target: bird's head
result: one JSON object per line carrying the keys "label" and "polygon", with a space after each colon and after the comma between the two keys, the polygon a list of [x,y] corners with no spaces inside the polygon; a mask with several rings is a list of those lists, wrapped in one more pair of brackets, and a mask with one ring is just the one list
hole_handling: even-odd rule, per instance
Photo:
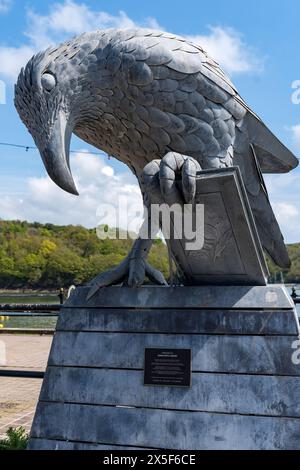
{"label": "bird's head", "polygon": [[76,187],[70,170],[69,155],[71,136],[81,112],[82,100],[82,87],[80,83],[83,74],[78,72],[84,68],[83,63],[93,44],[89,41],[78,46],[78,42],[65,44],[55,49],[49,49],[34,56],[21,71],[15,89],[15,106],[23,122],[31,134],[38,148],[47,171],[52,180],[64,190],[72,194],[78,195]]}

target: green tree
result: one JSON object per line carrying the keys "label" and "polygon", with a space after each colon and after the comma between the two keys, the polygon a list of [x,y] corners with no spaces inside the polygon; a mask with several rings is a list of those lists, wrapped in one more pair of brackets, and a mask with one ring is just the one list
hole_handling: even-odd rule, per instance
{"label": "green tree", "polygon": [[[0,288],[31,288],[56,289],[61,286],[84,283],[100,273],[119,264],[128,253],[133,242],[130,238],[113,240],[108,238],[103,240],[98,238],[95,229],[89,229],[79,226],[59,226],[51,224],[30,223],[21,221],[0,221]],[[162,240],[158,239],[153,243],[149,256],[149,262],[167,277],[169,276],[169,266],[166,245]],[[291,268],[282,273],[286,282],[296,283],[300,282],[300,243],[287,246],[292,263]],[[279,279],[281,270],[268,259],[268,265],[273,279]],[[124,236],[125,232],[117,229],[117,234]],[[108,228],[107,234],[112,233],[114,229]]]}

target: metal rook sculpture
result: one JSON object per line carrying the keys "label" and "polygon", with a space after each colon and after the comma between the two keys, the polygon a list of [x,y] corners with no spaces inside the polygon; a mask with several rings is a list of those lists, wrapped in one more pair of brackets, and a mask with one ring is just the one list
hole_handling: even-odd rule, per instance
{"label": "metal rook sculpture", "polygon": [[[279,267],[288,268],[290,263],[281,233],[269,202],[262,174],[287,172],[296,167],[298,161],[249,108],[218,64],[199,46],[173,34],[143,29],[97,31],[83,35],[56,48],[51,48],[33,57],[20,75],[16,86],[15,103],[21,118],[34,138],[50,177],[63,189],[77,195],[69,164],[69,146],[72,132],[85,141],[124,162],[136,175],[142,187],[145,203],[160,188],[161,202],[193,202],[196,190],[196,176],[203,170],[216,169],[239,166],[262,246]],[[120,281],[126,277],[130,286],[142,285],[145,275],[163,284],[162,276],[147,264],[146,258],[152,242],[138,239],[126,260],[114,270],[98,277],[93,290]],[[182,193],[176,189],[175,174],[182,175]]]}
{"label": "metal rook sculpture", "polygon": [[[167,284],[162,274],[148,264],[147,258],[153,239],[140,235],[125,260],[115,269],[97,276],[88,287],[77,289],[62,309],[32,434],[31,448],[101,448],[105,445],[174,448],[283,448],[296,446],[293,436],[299,433],[299,410],[289,394],[293,388],[291,383],[274,382],[274,375],[297,375],[288,358],[290,345],[288,335],[297,337],[298,325],[293,306],[283,288],[267,286],[267,270],[263,250],[283,269],[291,266],[283,238],[269,201],[262,173],[285,173],[295,168],[299,161],[272,133],[244,101],[220,67],[201,47],[173,34],[146,29],[112,30],[84,34],[55,48],[51,48],[34,56],[20,73],[15,91],[15,104],[20,116],[36,142],[48,174],[57,185],[71,194],[78,194],[70,171],[69,150],[72,133],[125,163],[138,178],[145,206],[150,209],[153,204],[182,207],[188,203],[194,212],[197,204],[203,206],[203,244],[195,250],[187,250],[187,238],[171,236],[166,242],[178,269],[179,283],[188,287],[141,287],[146,276],[160,286]],[[127,287],[107,287],[125,280]],[[158,426],[162,432],[162,439],[156,439]],[[171,224],[176,232],[175,217],[171,217]],[[148,210],[148,217],[151,223],[154,215]],[[115,407],[127,404],[131,409]]]}

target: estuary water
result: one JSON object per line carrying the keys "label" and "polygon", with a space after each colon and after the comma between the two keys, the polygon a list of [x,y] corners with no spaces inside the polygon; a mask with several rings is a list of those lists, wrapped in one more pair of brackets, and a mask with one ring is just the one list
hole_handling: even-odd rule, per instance
{"label": "estuary water", "polygon": [[[0,328],[21,328],[32,329],[30,328],[39,329],[54,329],[57,321],[57,316],[43,314],[43,316],[38,316],[34,313],[21,313],[26,316],[19,317],[20,313],[0,311]],[[0,294],[0,304],[55,304],[59,303],[58,295],[52,294],[38,294],[34,295],[20,294],[15,294],[11,295],[7,294]]]}

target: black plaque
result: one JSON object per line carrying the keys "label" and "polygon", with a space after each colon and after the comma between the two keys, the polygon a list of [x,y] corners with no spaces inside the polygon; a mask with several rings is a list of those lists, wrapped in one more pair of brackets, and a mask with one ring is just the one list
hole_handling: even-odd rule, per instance
{"label": "black plaque", "polygon": [[191,349],[172,349],[150,348],[145,348],[145,355],[144,380],[144,385],[169,386],[174,386],[189,387],[191,384]]}

